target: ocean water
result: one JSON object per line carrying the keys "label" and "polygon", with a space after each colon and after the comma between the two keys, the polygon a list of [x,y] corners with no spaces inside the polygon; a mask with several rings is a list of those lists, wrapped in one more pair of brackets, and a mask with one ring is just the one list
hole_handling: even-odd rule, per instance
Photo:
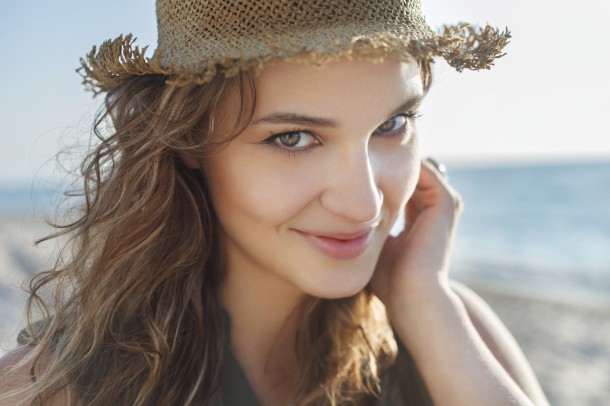
{"label": "ocean water", "polygon": [[[577,302],[610,307],[610,162],[602,163],[487,167],[465,169],[450,169],[450,182],[462,196],[465,206],[453,252],[451,273],[456,278],[470,284],[511,293],[562,301]],[[38,219],[58,198],[58,189],[45,189],[40,186],[34,189],[27,187],[0,188],[0,214],[38,213]]]}
{"label": "ocean water", "polygon": [[463,197],[465,206],[453,254],[452,271],[456,278],[496,289],[562,301],[573,301],[610,306],[610,163],[601,163],[491,167],[450,171],[450,182]]}

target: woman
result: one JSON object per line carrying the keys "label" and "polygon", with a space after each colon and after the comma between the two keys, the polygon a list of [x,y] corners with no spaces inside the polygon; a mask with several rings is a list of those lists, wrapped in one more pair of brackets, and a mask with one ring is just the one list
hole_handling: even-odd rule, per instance
{"label": "woman", "polygon": [[[490,28],[478,31],[463,26],[436,36],[424,24],[417,2],[382,1],[342,2],[210,2],[158,0],[159,46],[155,57],[148,61],[127,36],[107,43],[83,61],[85,83],[98,92],[107,92],[105,106],[94,128],[101,141],[83,163],[85,205],[81,216],[63,232],[73,237],[71,250],[54,269],[33,279],[28,312],[43,308],[41,323],[31,323],[21,338],[22,346],[2,360],[1,399],[12,404],[170,405],[214,404],[229,405],[425,404],[456,405],[547,404],[523,355],[501,323],[474,293],[448,279],[448,257],[461,209],[460,199],[434,161],[420,161],[415,123],[417,109],[430,85],[430,57],[440,55],[457,68],[488,68],[509,37]],[[404,230],[395,238],[388,234],[402,211],[407,215]],[[56,287],[53,306],[41,300],[42,288]]]}

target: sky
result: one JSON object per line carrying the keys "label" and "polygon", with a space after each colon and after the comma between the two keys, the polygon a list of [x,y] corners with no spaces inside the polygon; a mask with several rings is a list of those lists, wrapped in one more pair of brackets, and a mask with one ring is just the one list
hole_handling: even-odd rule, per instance
{"label": "sky", "polygon": [[[605,0],[582,0],[577,3],[552,0],[468,0],[456,1],[422,0],[428,24],[437,29],[443,24],[464,21],[510,28],[513,37],[506,50],[507,54],[491,71],[455,73],[440,59],[435,65],[434,85],[421,109],[420,130],[424,155],[457,166],[585,160],[610,160],[610,123],[608,114],[610,89],[610,49],[606,28],[610,15],[610,3]],[[156,20],[153,0],[59,0],[35,3],[0,0],[0,186],[15,185],[64,178],[55,158],[57,151],[74,146],[76,138],[86,143],[95,111],[101,97],[95,99],[85,91],[75,70],[79,65],[79,59],[95,45],[121,34],[134,33],[140,46],[156,47]]]}

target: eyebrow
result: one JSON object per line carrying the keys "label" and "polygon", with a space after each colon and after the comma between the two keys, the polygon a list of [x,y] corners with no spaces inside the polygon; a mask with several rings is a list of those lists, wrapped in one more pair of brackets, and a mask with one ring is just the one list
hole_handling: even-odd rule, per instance
{"label": "eyebrow", "polygon": [[[263,123],[272,124],[291,124],[303,126],[322,127],[335,128],[339,127],[339,123],[334,119],[304,115],[290,112],[276,112],[253,121],[251,125],[255,125]],[[415,108],[420,104],[424,97],[424,94],[411,97],[404,102],[389,114],[388,119],[400,114],[411,110]]]}
{"label": "eyebrow", "polygon": [[333,119],[309,116],[295,113],[285,112],[277,112],[253,121],[254,125],[262,123],[275,124],[293,124],[307,126],[335,128],[339,126],[337,121]]}
{"label": "eyebrow", "polygon": [[425,96],[425,94],[420,94],[413,96],[408,99],[399,106],[389,115],[388,119],[393,117],[399,114],[411,111],[419,107]]}

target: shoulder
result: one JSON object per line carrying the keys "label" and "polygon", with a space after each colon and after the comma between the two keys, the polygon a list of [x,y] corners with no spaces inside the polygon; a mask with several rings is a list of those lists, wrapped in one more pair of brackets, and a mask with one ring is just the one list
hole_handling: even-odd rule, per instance
{"label": "shoulder", "polygon": [[479,295],[462,283],[452,280],[451,285],[452,290],[458,295],[464,305],[471,320],[481,337],[496,356],[503,358],[509,354],[518,347],[516,342],[506,327],[491,308]]}
{"label": "shoulder", "polygon": [[[5,354],[0,359],[0,404],[4,404],[5,396],[11,394],[10,400],[10,404],[22,404],[25,399],[26,395],[17,393],[26,390],[35,380],[33,373],[34,360],[33,357],[35,349],[35,345],[22,345],[16,349]],[[68,404],[60,391],[50,402],[44,403],[51,406]],[[44,366],[44,360],[41,366],[35,367],[39,372]]]}
{"label": "shoulder", "polygon": [[493,310],[481,297],[468,287],[458,282],[451,280],[451,288],[461,300],[465,307],[471,321],[483,341],[498,361],[515,381],[536,404],[548,404],[532,369],[517,342],[507,328]]}
{"label": "shoulder", "polygon": [[[22,346],[14,350],[7,353],[0,359],[0,397],[12,391],[18,391],[25,388],[31,384],[33,379],[30,373],[32,363],[27,360],[28,357],[35,347],[31,346]],[[15,397],[14,401],[18,401],[20,399]]]}

